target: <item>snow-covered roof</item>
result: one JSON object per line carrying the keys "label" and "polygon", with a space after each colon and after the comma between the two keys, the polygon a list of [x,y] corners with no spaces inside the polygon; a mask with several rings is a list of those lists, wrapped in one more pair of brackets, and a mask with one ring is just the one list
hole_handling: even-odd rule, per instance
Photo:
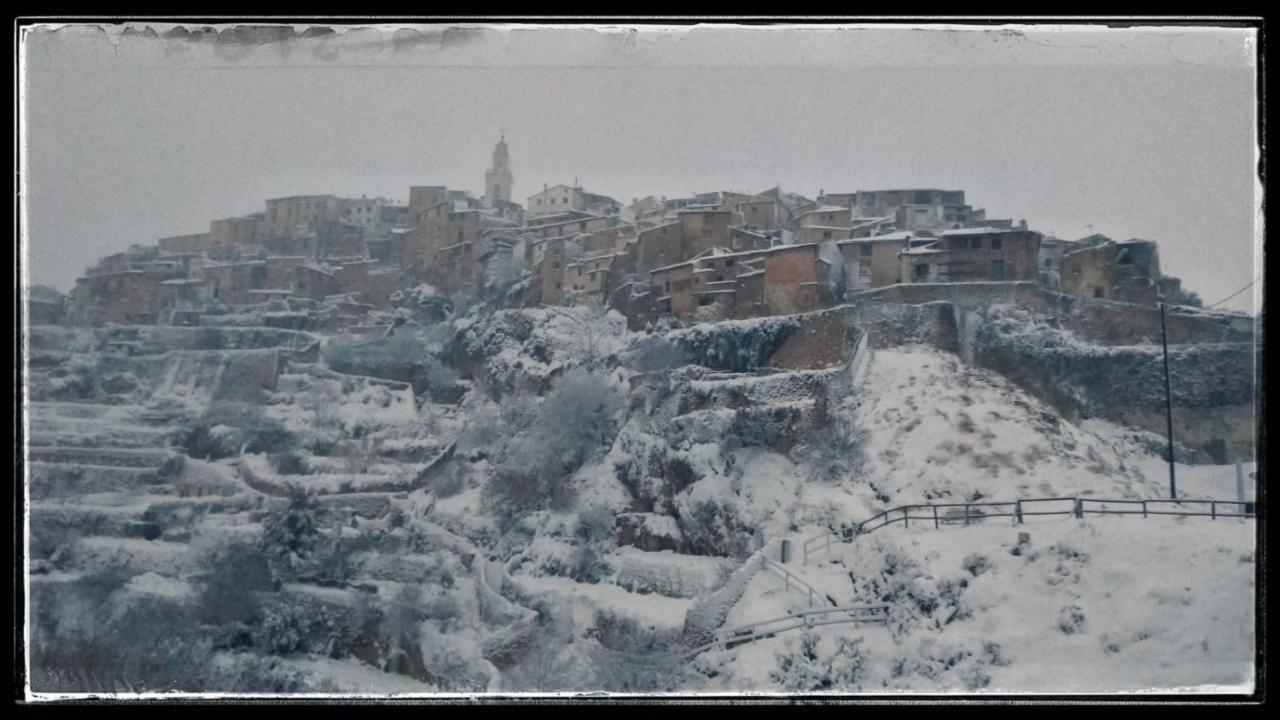
{"label": "snow-covered roof", "polygon": [[1020,232],[1021,228],[973,227],[975,228],[962,228],[946,230],[940,234],[945,237],[963,235],[979,235],[1005,233]]}
{"label": "snow-covered roof", "polygon": [[906,241],[916,239],[925,239],[934,240],[934,237],[917,235],[912,231],[900,231],[898,232],[890,233],[862,238],[856,238],[837,241],[839,245],[878,242],[895,242]]}

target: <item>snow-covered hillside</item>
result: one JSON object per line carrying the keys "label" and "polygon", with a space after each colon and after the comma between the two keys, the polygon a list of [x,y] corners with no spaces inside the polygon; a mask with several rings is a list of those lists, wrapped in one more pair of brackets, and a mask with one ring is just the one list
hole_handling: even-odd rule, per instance
{"label": "snow-covered hillside", "polygon": [[[1209,688],[1225,692],[1248,692],[1254,658],[1255,524],[1242,520],[1109,518],[1045,519],[1022,526],[993,521],[965,528],[884,528],[851,544],[838,544],[818,562],[791,568],[841,604],[881,601],[892,603],[888,626],[831,625],[815,629],[817,658],[803,659],[801,629],[736,648],[705,653],[695,664],[706,674],[714,673],[710,687],[739,690],[856,692],[971,691],[1030,693],[1076,693]],[[725,625],[731,626],[777,616],[780,609],[806,610],[804,594],[785,590],[781,578],[762,572]],[[861,640],[860,660],[836,653],[841,641]],[[780,669],[779,656],[802,658],[789,674]],[[857,677],[852,685],[822,686],[831,677]]]}

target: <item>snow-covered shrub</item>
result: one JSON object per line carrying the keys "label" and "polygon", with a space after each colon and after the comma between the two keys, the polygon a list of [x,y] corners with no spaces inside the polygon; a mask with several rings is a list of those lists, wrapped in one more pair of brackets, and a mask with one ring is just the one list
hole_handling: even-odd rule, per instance
{"label": "snow-covered shrub", "polygon": [[1085,632],[1087,628],[1086,618],[1083,609],[1076,605],[1063,606],[1058,613],[1057,626],[1062,633],[1070,635]]}
{"label": "snow-covered shrub", "polygon": [[266,557],[254,543],[243,539],[233,538],[210,547],[201,557],[201,567],[205,569],[195,607],[197,616],[202,622],[213,625],[224,625],[230,623],[254,624],[261,616],[259,594],[274,589],[275,583]]}
{"label": "snow-covered shrub", "polygon": [[678,690],[684,679],[684,666],[679,653],[678,635],[671,632],[643,628],[633,619],[605,610],[599,610],[587,635],[597,641],[589,652],[592,672],[588,689],[615,692],[660,692]]}
{"label": "snow-covered shrub", "polygon": [[459,625],[462,612],[462,608],[456,598],[451,595],[439,595],[431,598],[422,604],[422,618],[439,622],[442,630],[456,629]]}
{"label": "snow-covered shrub", "polygon": [[305,475],[311,471],[306,457],[295,450],[271,454],[269,458],[273,468],[282,475]]}
{"label": "snow-covered shrub", "polygon": [[573,652],[575,646],[561,641],[550,632],[542,632],[533,638],[531,646],[517,665],[506,670],[503,675],[503,687],[511,690],[530,692],[552,692],[582,689],[578,659]]}
{"label": "snow-covered shrub", "polygon": [[264,519],[261,540],[261,546],[276,573],[285,578],[292,578],[309,568],[322,540],[321,526],[326,510],[316,497],[296,485],[290,487],[288,503],[285,508],[271,513]]}
{"label": "snow-covered shrub", "polygon": [[264,609],[262,623],[258,632],[261,646],[273,654],[286,655],[300,652],[318,654],[334,658],[347,657],[366,626],[374,619],[369,607],[359,604],[350,609],[331,606],[304,595],[277,595]]}
{"label": "snow-covered shrub", "polygon": [[578,582],[591,583],[597,583],[612,572],[612,569],[593,545],[583,545],[576,549],[572,557],[571,565],[569,569],[569,577]]}
{"label": "snow-covered shrub", "polygon": [[526,429],[508,442],[503,451],[503,456],[490,483],[490,489],[509,513],[544,507],[562,509],[568,506],[573,496],[572,475],[578,468],[612,441],[623,402],[622,394],[606,375],[588,370],[573,370],[564,376],[537,408],[536,417]]}
{"label": "snow-covered shrub", "polygon": [[118,574],[110,573],[108,578],[83,579],[52,592],[33,593],[30,644],[33,688],[39,691],[104,692],[161,692],[210,690],[212,647],[208,639],[202,637],[188,605],[182,601],[151,595],[134,594],[121,597]]}
{"label": "snow-covered shrub", "polygon": [[821,478],[829,482],[838,482],[854,476],[862,466],[864,459],[865,432],[858,428],[851,413],[843,410],[827,414],[826,423],[818,430],[807,434],[802,441],[792,452],[796,460],[810,465]]}
{"label": "snow-covered shrub", "polygon": [[606,506],[592,506],[579,513],[577,525],[575,529],[575,536],[580,542],[592,544],[604,542],[614,538],[615,516]]}
{"label": "snow-covered shrub", "polygon": [[281,422],[264,414],[260,407],[251,403],[228,402],[218,402],[211,405],[205,413],[182,430],[178,438],[178,444],[192,457],[204,459],[221,459],[245,453],[266,453],[286,451],[296,444],[296,437],[287,430]]}
{"label": "snow-covered shrub", "polygon": [[663,371],[686,364],[686,358],[682,349],[661,335],[646,335],[633,343],[623,356],[623,363],[634,371],[647,373]]}
{"label": "snow-covered shrub", "polygon": [[992,567],[992,563],[988,557],[980,553],[972,553],[964,558],[962,562],[962,568],[970,573],[974,578],[980,576]]}
{"label": "snow-covered shrub", "polygon": [[771,678],[788,690],[798,692],[829,690],[846,692],[860,690],[867,674],[867,660],[861,637],[851,641],[839,637],[836,651],[829,656],[821,657],[818,651],[818,636],[807,628],[802,633],[797,647],[785,653],[775,653],[779,667],[771,673]]}
{"label": "snow-covered shrub", "polygon": [[414,320],[424,325],[436,323],[445,320],[453,309],[453,305],[449,298],[440,293],[431,285],[423,283],[411,288],[394,291],[388,298],[393,308],[406,310]]}
{"label": "snow-covered shrub", "polygon": [[705,499],[680,512],[678,519],[678,524],[685,540],[685,551],[693,554],[716,555],[739,558],[745,558],[753,552],[753,531],[749,524],[740,518],[733,504],[712,499]]}

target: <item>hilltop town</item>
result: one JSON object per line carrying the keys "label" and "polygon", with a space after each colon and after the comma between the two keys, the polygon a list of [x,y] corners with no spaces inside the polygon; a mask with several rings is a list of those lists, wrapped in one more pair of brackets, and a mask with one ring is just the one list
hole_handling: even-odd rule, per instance
{"label": "hilltop town", "polygon": [[[66,303],[65,320],[73,325],[132,324],[196,325],[251,308],[307,314],[301,327],[337,328],[378,322],[396,296],[424,284],[447,299],[460,293],[504,297],[512,307],[593,303],[618,310],[635,329],[670,316],[684,323],[799,313],[835,306],[866,292],[895,285],[1022,281],[1077,297],[1145,305],[1197,303],[1176,279],[1162,274],[1154,240],[1113,241],[1098,234],[1068,241],[1036,232],[1023,220],[988,217],[985,210],[966,204],[965,191],[924,188],[819,193],[814,200],[776,187],[756,194],[720,191],[673,198],[651,196],[626,204],[575,185],[545,185],[522,204],[512,200],[514,178],[505,138],[494,147],[482,197],[442,186],[411,186],[407,205],[380,198],[309,195],[268,199],[262,212],[211,220],[208,231],[164,238],[101,259],[80,278]],[[58,319],[57,297],[32,297],[39,320]]]}
{"label": "hilltop town", "polygon": [[66,297],[47,287],[29,287],[23,351],[24,445],[20,462],[30,507],[31,687],[52,693],[117,691],[462,693],[528,691],[1104,692],[1251,682],[1253,655],[1256,319],[1208,307],[1161,269],[1155,240],[1049,237],[1024,219],[989,217],[960,191],[923,188],[793,194],[782,189],[619,200],[570,184],[545,185],[520,203],[506,139],[496,145],[480,196],[442,186],[411,186],[407,201],[314,195],[269,198],[261,212],[211,220],[208,231],[158,239],[97,260]]}

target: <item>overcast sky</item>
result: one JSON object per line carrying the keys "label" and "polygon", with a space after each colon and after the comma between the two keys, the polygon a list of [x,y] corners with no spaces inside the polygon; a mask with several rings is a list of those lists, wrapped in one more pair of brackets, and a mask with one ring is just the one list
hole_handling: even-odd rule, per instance
{"label": "overcast sky", "polygon": [[[383,27],[282,42],[233,30],[201,41],[164,37],[169,25],[152,25],[160,35],[74,27],[26,34],[23,59],[24,206],[29,280],[67,291],[95,258],[168,235],[207,231],[210,219],[260,210],[267,197],[309,193],[385,196],[405,201],[410,185],[442,184],[482,194],[483,174],[501,128],[506,131],[518,200],[548,184],[573,183],[620,199],[719,190],[760,191],[776,185],[804,194],[902,187],[964,189],[970,204],[1068,239],[1099,232],[1117,239],[1136,237],[1159,240],[1163,270],[1212,303],[1261,275],[1256,166],[1255,40],[1248,30],[895,28],[499,29],[412,32]],[[1249,312],[1260,297],[1261,283],[1224,306]]]}

